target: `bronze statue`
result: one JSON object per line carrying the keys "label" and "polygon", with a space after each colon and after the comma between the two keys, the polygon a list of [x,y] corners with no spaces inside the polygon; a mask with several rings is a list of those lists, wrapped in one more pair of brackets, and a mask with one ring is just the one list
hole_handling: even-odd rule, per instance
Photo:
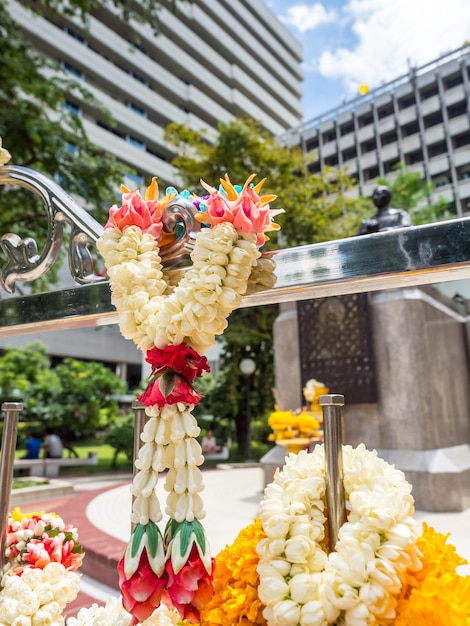
{"label": "bronze statue", "polygon": [[380,186],[375,189],[372,198],[373,202],[377,208],[377,212],[373,217],[363,220],[357,234],[360,235],[374,233],[407,226],[411,226],[411,220],[409,214],[405,211],[401,209],[395,209],[390,207],[391,193],[390,189],[386,186]]}

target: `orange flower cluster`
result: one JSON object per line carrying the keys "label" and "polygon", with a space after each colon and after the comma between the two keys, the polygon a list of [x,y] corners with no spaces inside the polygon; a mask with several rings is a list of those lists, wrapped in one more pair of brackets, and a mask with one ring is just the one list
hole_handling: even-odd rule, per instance
{"label": "orange flower cluster", "polygon": [[466,626],[470,625],[470,576],[461,576],[456,573],[456,568],[468,562],[458,555],[454,546],[446,543],[448,536],[437,532],[432,528],[424,524],[424,532],[417,542],[422,555],[423,568],[418,572],[408,572],[407,579],[398,602],[397,615],[394,626]]}
{"label": "orange flower cluster", "polygon": [[200,626],[266,626],[267,623],[262,614],[264,606],[259,600],[257,590],[259,583],[259,577],[256,570],[259,562],[256,547],[260,540],[265,537],[260,520],[256,519],[253,523],[241,530],[233,544],[227,547],[217,555],[214,575],[215,593],[212,599],[202,612]]}

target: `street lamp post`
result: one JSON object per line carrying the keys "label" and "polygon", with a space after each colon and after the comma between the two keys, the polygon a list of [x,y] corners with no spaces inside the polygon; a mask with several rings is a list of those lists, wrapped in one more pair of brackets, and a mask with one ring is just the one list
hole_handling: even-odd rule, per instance
{"label": "street lamp post", "polygon": [[252,376],[256,369],[256,362],[250,358],[245,358],[240,361],[239,367],[241,372],[245,375],[246,385],[246,440],[247,460],[252,460],[251,435],[251,386]]}

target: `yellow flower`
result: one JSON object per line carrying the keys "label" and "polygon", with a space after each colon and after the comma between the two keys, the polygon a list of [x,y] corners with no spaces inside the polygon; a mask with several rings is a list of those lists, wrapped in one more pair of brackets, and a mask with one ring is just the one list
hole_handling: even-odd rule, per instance
{"label": "yellow flower", "polygon": [[265,626],[267,623],[262,614],[264,607],[258,597],[257,588],[259,584],[259,577],[256,570],[259,562],[259,557],[256,551],[256,547],[261,539],[265,537],[260,520],[256,520],[240,532],[232,545],[228,546],[217,555],[214,573],[215,594],[211,601],[201,613],[201,619],[200,626],[240,626],[244,625]]}
{"label": "yellow flower", "polygon": [[396,610],[397,616],[394,626],[464,626],[470,626],[470,576],[464,577],[457,574],[455,569],[460,565],[467,564],[466,560],[457,554],[454,546],[446,543],[448,536],[437,532],[423,523],[423,533],[417,543],[418,547],[422,554],[421,560],[423,565],[422,569],[416,572],[408,570]]}

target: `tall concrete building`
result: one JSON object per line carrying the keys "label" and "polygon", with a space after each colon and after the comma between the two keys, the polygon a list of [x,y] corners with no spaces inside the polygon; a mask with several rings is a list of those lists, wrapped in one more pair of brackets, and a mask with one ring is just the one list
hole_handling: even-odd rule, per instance
{"label": "tall concrete building", "polygon": [[[10,11],[28,40],[40,51],[60,64],[65,71],[79,80],[111,114],[117,125],[111,126],[104,113],[75,94],[68,96],[67,106],[71,112],[80,115],[90,139],[128,165],[129,177],[125,182],[132,187],[142,187],[145,181],[156,174],[163,183],[178,185],[178,173],[170,163],[176,150],[163,139],[164,128],[171,122],[181,123],[194,130],[204,130],[209,141],[214,137],[218,122],[243,117],[256,118],[271,135],[278,135],[301,122],[302,46],[277,19],[262,0],[180,0],[173,12],[171,0],[163,0],[160,15],[160,33],[157,37],[149,26],[121,20],[111,2],[103,1],[101,8],[91,16],[86,27],[78,19],[57,15],[39,17],[28,10],[28,1],[7,0]],[[66,355],[82,359],[100,360],[115,368],[133,387],[141,380],[142,356],[132,343],[121,338],[116,325],[99,329],[82,329],[2,339],[0,348],[6,345],[24,346],[36,338],[44,342],[53,358]],[[139,35],[138,45],[131,44],[130,29]],[[3,144],[9,145],[7,133]],[[217,359],[211,353],[208,360]]]}
{"label": "tall concrete building", "polygon": [[[130,176],[138,186],[154,174],[167,183],[178,184],[177,173],[170,163],[176,152],[163,138],[164,128],[171,122],[181,123],[194,130],[205,130],[209,142],[219,121],[228,121],[236,117],[249,117],[260,121],[266,130],[276,136],[301,122],[302,49],[298,41],[275,17],[262,0],[179,0],[173,12],[171,0],[163,0],[160,15],[160,33],[157,37],[150,26],[131,21],[125,22],[119,17],[112,3],[103,1],[99,10],[93,13],[86,28],[79,19],[50,14],[49,18],[32,15],[28,8],[29,1],[7,0],[10,11],[29,41],[40,51],[60,64],[65,71],[79,80],[113,116],[117,125],[111,126],[105,115],[75,94],[68,99],[67,105],[71,111],[81,116],[90,139],[128,165]],[[131,44],[132,32],[138,35],[138,44]]]}
{"label": "tall concrete building", "polygon": [[460,215],[470,213],[470,46],[466,45],[404,75],[330,111],[284,134],[281,139],[286,145],[300,144],[310,163],[311,172],[320,172],[325,165],[347,167],[350,174],[358,180],[357,194],[371,196],[377,177],[389,174],[398,162],[404,163],[409,170],[418,170],[426,181],[435,184],[434,197],[445,197],[450,212]]}

